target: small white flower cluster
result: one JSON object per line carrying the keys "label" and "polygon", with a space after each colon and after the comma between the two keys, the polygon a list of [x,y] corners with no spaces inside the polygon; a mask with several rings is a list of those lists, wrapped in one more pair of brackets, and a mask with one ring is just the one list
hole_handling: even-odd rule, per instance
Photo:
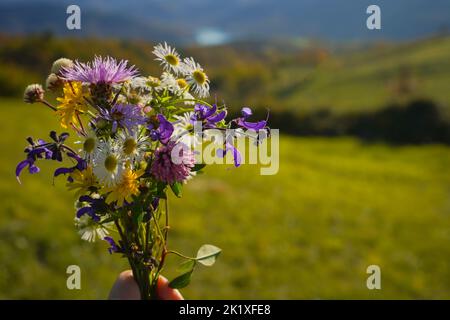
{"label": "small white flower cluster", "polygon": [[161,84],[159,89],[167,89],[173,92],[178,91],[184,91],[194,93],[200,98],[204,98],[209,96],[209,79],[200,64],[194,61],[192,57],[182,59],[176,50],[165,43],[155,46],[153,53],[155,54],[157,61],[160,61],[165,71],[161,79]]}
{"label": "small white flower cluster", "polygon": [[182,61],[180,56],[175,49],[164,43],[154,47],[155,60],[160,61],[164,71],[159,78],[153,77],[136,77],[123,83],[113,85],[115,93],[123,93],[118,96],[118,103],[128,103],[138,105],[144,108],[150,106],[155,94],[160,94],[165,91],[169,92],[173,96],[177,97],[184,102],[185,105],[195,105],[195,95],[200,98],[204,98],[209,96],[209,79],[200,64],[196,63],[193,58],[186,58]]}

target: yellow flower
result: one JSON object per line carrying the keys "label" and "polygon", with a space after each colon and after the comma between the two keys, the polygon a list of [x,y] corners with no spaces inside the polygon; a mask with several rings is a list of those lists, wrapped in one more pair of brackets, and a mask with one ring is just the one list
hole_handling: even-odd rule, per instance
{"label": "yellow flower", "polygon": [[83,194],[87,193],[92,187],[98,187],[97,179],[93,173],[92,166],[88,166],[85,170],[81,171],[77,169],[70,174],[70,176],[73,180],[72,182],[68,182],[66,185],[69,191],[76,190],[75,195],[77,198]]}
{"label": "yellow flower", "polygon": [[81,82],[71,82],[64,84],[63,92],[63,96],[56,99],[60,103],[57,107],[56,115],[60,116],[60,123],[63,128],[68,128],[71,123],[76,126],[80,126],[79,120],[77,115],[87,111],[87,107],[86,102],[84,99],[87,95],[83,91]]}
{"label": "yellow flower", "polygon": [[124,201],[130,203],[133,201],[132,196],[139,194],[139,183],[138,178],[144,174],[144,170],[140,170],[133,172],[129,167],[125,168],[119,181],[117,184],[104,190],[106,192],[110,192],[105,201],[108,205],[116,200],[118,207],[123,206]]}

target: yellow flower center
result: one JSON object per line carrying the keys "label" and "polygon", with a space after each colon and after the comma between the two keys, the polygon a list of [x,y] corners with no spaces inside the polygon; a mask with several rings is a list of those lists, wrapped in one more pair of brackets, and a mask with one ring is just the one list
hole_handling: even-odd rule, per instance
{"label": "yellow flower center", "polygon": [[185,79],[181,78],[179,79],[177,79],[177,84],[178,84],[180,88],[185,88],[187,85],[187,83]]}
{"label": "yellow flower center", "polygon": [[164,57],[167,62],[171,65],[173,66],[177,66],[179,64],[179,60],[178,57],[172,54],[169,54]]}
{"label": "yellow flower center", "polygon": [[199,70],[195,70],[192,75],[194,80],[199,84],[202,85],[206,82],[206,75],[203,71]]}
{"label": "yellow flower center", "polygon": [[104,162],[104,165],[106,169],[110,172],[114,172],[117,167],[118,163],[117,159],[114,155],[110,155],[108,156],[107,156]]}
{"label": "yellow flower center", "polygon": [[83,148],[85,152],[90,153],[94,150],[96,143],[95,139],[93,138],[89,138],[85,140],[83,144]]}
{"label": "yellow flower center", "polygon": [[124,143],[123,146],[123,150],[126,155],[130,155],[135,152],[137,144],[136,140],[132,138],[128,138]]}

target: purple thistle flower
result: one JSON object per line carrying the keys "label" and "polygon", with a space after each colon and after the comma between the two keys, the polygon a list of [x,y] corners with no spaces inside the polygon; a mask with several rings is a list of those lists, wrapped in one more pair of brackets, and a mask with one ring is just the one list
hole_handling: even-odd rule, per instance
{"label": "purple thistle flower", "polygon": [[217,123],[223,120],[226,116],[227,112],[224,110],[216,114],[217,107],[215,103],[211,108],[205,105],[197,104],[194,108],[194,113],[191,119],[192,125],[196,121],[200,121],[203,123],[203,127],[207,129],[215,128]]}
{"label": "purple thistle flower", "polygon": [[128,62],[127,60],[122,60],[118,62],[116,59],[109,57],[104,58],[100,56],[96,56],[92,62],[85,63],[75,62],[71,68],[63,67],[61,70],[61,78],[70,81],[76,81],[85,82],[93,84],[110,84],[123,82],[132,78],[138,74],[138,70],[133,66],[127,66]]}
{"label": "purple thistle flower", "polygon": [[[172,184],[176,182],[182,182],[189,178],[191,170],[194,167],[195,163],[194,153],[181,143],[177,144],[171,140],[168,144],[159,148],[155,151],[154,158],[151,167],[151,173],[159,180],[169,184]],[[172,152],[175,147],[175,154]]]}
{"label": "purple thistle flower", "polygon": [[238,126],[248,129],[254,130],[257,131],[266,128],[267,123],[267,119],[265,120],[260,121],[256,122],[250,122],[246,120],[252,115],[252,111],[249,107],[245,107],[241,109],[242,117],[238,118],[234,120]]}
{"label": "purple thistle flower", "polygon": [[131,134],[133,134],[133,129],[138,125],[142,125],[146,123],[146,119],[142,112],[142,109],[138,106],[134,105],[122,104],[117,104],[110,110],[103,108],[98,107],[100,111],[100,115],[97,120],[103,119],[112,123],[112,132],[115,133],[118,127],[125,129]]}
{"label": "purple thistle flower", "polygon": [[157,141],[158,140],[162,142],[160,143],[166,144],[168,143],[172,134],[174,130],[172,123],[167,120],[162,114],[158,114],[157,117],[159,124],[157,129],[155,129],[153,124],[151,122],[147,127],[150,131],[150,137],[153,141]]}

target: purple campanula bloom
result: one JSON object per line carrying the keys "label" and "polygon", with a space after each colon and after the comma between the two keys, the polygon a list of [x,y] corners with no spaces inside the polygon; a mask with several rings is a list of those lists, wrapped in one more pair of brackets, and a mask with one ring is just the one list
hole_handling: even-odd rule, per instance
{"label": "purple campanula bloom", "polygon": [[85,82],[93,84],[109,84],[120,83],[135,77],[138,73],[137,69],[133,66],[127,66],[128,60],[121,60],[119,63],[116,59],[109,57],[104,58],[100,56],[96,56],[92,62],[85,63],[75,62],[74,65],[68,68],[62,68],[61,73],[61,78],[70,81],[76,81]]}
{"label": "purple campanula bloom", "polygon": [[77,218],[79,218],[85,214],[89,215],[94,221],[100,221],[100,218],[98,214],[106,213],[108,210],[108,206],[105,202],[104,198],[100,197],[98,198],[94,198],[90,196],[86,195],[84,195],[79,198],[79,202],[84,202],[88,204],[87,206],[82,207],[78,210],[76,214]]}
{"label": "purple campanula bloom", "polygon": [[149,124],[147,128],[151,131],[150,132],[149,134],[151,139],[154,141],[160,140],[164,145],[168,143],[172,134],[174,130],[174,128],[171,122],[166,119],[162,114],[158,114],[157,117],[159,124],[157,128],[155,130],[155,126],[153,124]]}
{"label": "purple campanula bloom", "polygon": [[260,121],[256,122],[250,122],[246,120],[252,115],[252,112],[250,108],[246,107],[245,107],[241,109],[242,117],[240,117],[234,120],[238,126],[248,129],[254,130],[257,131],[266,128],[267,123],[267,119],[265,120]]}
{"label": "purple campanula bloom", "polygon": [[102,119],[112,123],[112,132],[115,133],[118,127],[125,129],[132,135],[134,128],[138,125],[142,125],[146,123],[146,119],[142,112],[142,110],[139,106],[126,104],[118,104],[113,106],[111,110],[104,108],[100,108],[100,115],[97,120],[101,120]]}
{"label": "purple campanula bloom", "polygon": [[[76,160],[77,164],[75,166],[67,168],[63,167],[57,169],[54,173],[54,177],[56,177],[62,174],[66,174],[71,173],[76,170],[82,171],[86,169],[87,167],[87,162],[83,159],[77,155],[71,152],[68,152],[67,155],[68,156]],[[68,179],[71,183],[71,177],[68,177]]]}
{"label": "purple campanula bloom", "polygon": [[234,163],[235,167],[239,167],[242,161],[240,152],[239,151],[232,143],[228,142],[226,142],[224,149],[218,149],[217,152],[217,156],[222,158],[226,156],[227,152],[232,152],[233,154]]}
{"label": "purple campanula bloom", "polygon": [[217,123],[221,121],[225,118],[227,113],[226,110],[222,110],[221,112],[217,113],[217,108],[216,103],[210,107],[205,105],[197,104],[194,108],[194,113],[191,119],[192,125],[196,121],[202,122],[204,128],[207,129],[215,128]]}
{"label": "purple campanula bloom", "polygon": [[116,243],[112,237],[107,236],[102,239],[108,242],[110,246],[108,249],[109,254],[121,252],[122,250]]}
{"label": "purple campanula bloom", "polygon": [[63,148],[68,148],[63,144],[69,135],[68,133],[63,133],[58,136],[55,131],[50,131],[50,137],[54,142],[47,143],[43,140],[39,139],[35,142],[31,137],[27,138],[29,145],[25,150],[25,152],[27,155],[26,159],[20,162],[16,167],[16,177],[19,183],[20,183],[19,177],[21,172],[27,167],[30,174],[34,174],[39,172],[41,170],[34,163],[39,159],[49,159],[53,160],[62,161],[62,156]]}

